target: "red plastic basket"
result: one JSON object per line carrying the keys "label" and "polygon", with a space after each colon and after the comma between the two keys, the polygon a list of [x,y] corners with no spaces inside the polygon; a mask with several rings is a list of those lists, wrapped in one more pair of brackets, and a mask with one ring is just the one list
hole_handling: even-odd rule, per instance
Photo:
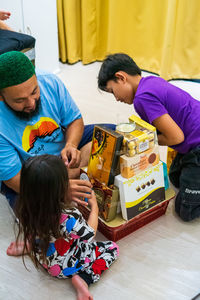
{"label": "red plastic basket", "polygon": [[[121,225],[116,227],[112,227],[107,224],[101,219],[99,217],[98,229],[102,234],[110,240],[115,241],[119,240],[138,229],[156,219],[161,216],[165,214],[167,208],[170,200],[174,198],[175,194],[171,197],[171,198],[164,201],[152,208],[147,211],[140,214],[128,221],[127,221]],[[88,218],[89,214],[89,210],[85,207],[79,207],[79,208],[86,220]]]}

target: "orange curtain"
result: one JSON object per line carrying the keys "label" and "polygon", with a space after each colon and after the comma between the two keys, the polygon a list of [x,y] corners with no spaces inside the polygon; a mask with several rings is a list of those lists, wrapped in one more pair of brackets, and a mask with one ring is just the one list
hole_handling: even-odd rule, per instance
{"label": "orange curtain", "polygon": [[66,62],[73,63],[80,60],[85,64],[98,60],[103,60],[107,54],[118,52],[123,52],[130,55],[142,69],[158,74],[166,79],[179,78],[200,78],[200,65],[198,61],[200,50],[200,0],[57,0],[60,56],[62,62]]}

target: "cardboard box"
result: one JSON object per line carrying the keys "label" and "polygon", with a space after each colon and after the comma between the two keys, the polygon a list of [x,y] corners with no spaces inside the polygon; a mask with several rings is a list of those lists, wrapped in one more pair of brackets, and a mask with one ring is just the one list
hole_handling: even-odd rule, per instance
{"label": "cardboard box", "polygon": [[138,127],[148,129],[150,131],[154,132],[157,138],[156,129],[156,128],[152,125],[143,120],[139,117],[135,115],[131,115],[129,118],[129,122],[134,122],[136,125],[138,129]]}
{"label": "cardboard box", "polygon": [[[111,185],[108,187],[104,184],[101,183],[97,180],[91,177],[90,182],[91,182],[93,186],[93,190],[96,196],[97,201],[99,209],[99,217],[101,217],[104,221],[108,222],[112,220],[116,217],[117,212],[117,208],[119,200],[119,189],[115,185]],[[82,169],[81,170],[81,174],[80,178],[84,180],[83,174],[87,176],[86,169],[84,168]]]}
{"label": "cardboard box", "polygon": [[169,174],[169,170],[173,160],[174,160],[178,152],[175,150],[169,147],[167,149],[167,171]]}
{"label": "cardboard box", "polygon": [[163,165],[164,180],[165,185],[165,189],[166,191],[169,187],[169,182],[167,168],[167,164],[166,163],[162,161]]}
{"label": "cardboard box", "polygon": [[120,172],[123,178],[130,178],[144,170],[149,168],[159,163],[160,158],[159,157],[159,147],[160,146],[156,145],[154,147],[149,149],[146,151],[136,155],[132,157],[129,157],[125,155],[120,156]]}
{"label": "cardboard box", "polygon": [[[117,214],[116,218],[114,219],[110,222],[106,222],[99,218],[98,223],[98,230],[108,239],[113,241],[117,241],[121,239],[131,233],[137,230],[150,222],[155,220],[159,217],[165,214],[167,208],[170,200],[174,199],[175,195],[175,191],[169,188],[169,189],[165,191],[165,200],[135,217],[128,221],[122,219],[121,214]],[[89,210],[88,208],[83,206],[79,206],[79,209],[87,221],[89,214]]]}
{"label": "cardboard box", "polygon": [[159,164],[139,173],[131,178],[126,179],[119,175],[115,177],[115,185],[119,188],[120,200],[121,205],[122,215],[125,220],[129,220],[139,214],[159,203],[165,199],[165,190],[163,170],[163,165],[160,161]]}
{"label": "cardboard box", "polygon": [[112,220],[116,217],[117,211],[117,207],[119,199],[119,188],[114,185],[112,185],[108,187],[103,184],[102,184],[95,179],[91,179],[91,183],[93,184],[93,189],[95,193],[99,209],[99,216],[104,220],[108,222]]}
{"label": "cardboard box", "polygon": [[93,178],[97,179],[99,182],[104,184],[108,186],[114,183],[114,178],[116,174],[117,167],[119,159],[120,152],[123,140],[123,136],[116,132],[103,126],[98,126],[96,125],[94,129],[91,151],[89,160],[87,173],[90,179]]}

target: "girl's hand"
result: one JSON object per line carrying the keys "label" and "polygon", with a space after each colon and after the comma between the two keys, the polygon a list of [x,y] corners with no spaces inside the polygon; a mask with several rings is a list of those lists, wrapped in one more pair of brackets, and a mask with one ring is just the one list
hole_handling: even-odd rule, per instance
{"label": "girl's hand", "polygon": [[88,203],[90,206],[92,211],[92,209],[97,209],[98,211],[98,206],[95,194],[93,190],[91,192],[91,196],[92,197],[88,198]]}
{"label": "girl's hand", "polygon": [[87,223],[94,229],[95,235],[97,230],[98,224],[98,210],[99,212],[96,198],[94,191],[92,191],[91,196],[90,200],[89,198],[88,201],[88,202],[91,208]]}
{"label": "girl's hand", "polygon": [[75,179],[70,179],[69,182],[69,197],[71,201],[74,201],[81,205],[86,206],[89,204],[85,201],[82,199],[87,198],[89,202],[89,200],[92,196],[91,195],[92,189],[91,191],[92,185],[90,182],[91,181]]}

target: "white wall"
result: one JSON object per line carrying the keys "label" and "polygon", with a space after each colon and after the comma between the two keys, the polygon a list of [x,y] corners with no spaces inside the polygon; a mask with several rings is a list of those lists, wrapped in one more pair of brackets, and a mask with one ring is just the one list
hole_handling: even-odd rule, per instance
{"label": "white wall", "polygon": [[35,49],[36,53],[36,68],[47,70],[55,73],[59,71],[58,37],[57,20],[57,16],[56,1],[54,0],[1,0],[0,9],[7,10],[11,12],[11,18],[5,22],[16,31],[31,35],[36,38],[36,45]]}

